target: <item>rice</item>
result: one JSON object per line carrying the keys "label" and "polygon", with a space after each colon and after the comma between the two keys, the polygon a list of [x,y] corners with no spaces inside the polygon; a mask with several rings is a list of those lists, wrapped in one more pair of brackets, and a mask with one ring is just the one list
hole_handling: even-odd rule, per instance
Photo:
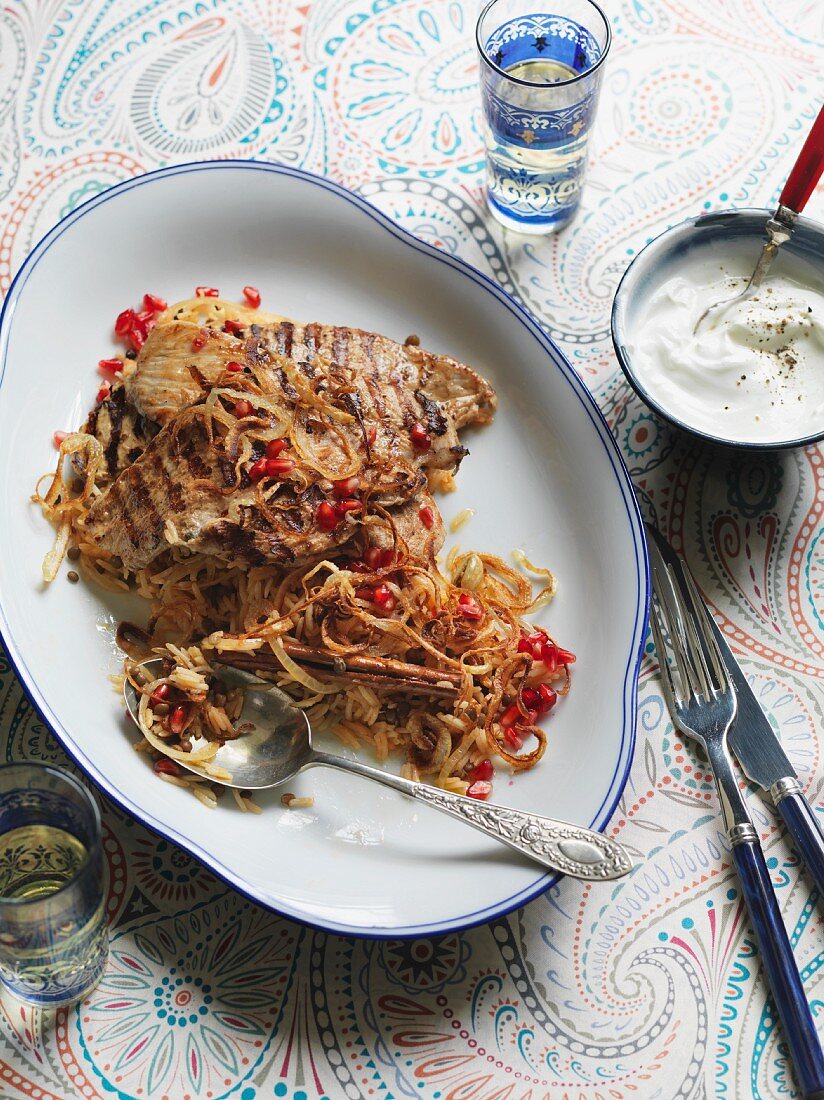
{"label": "rice", "polygon": [[454,534],[470,520],[475,514],[475,510],[471,508],[465,508],[454,517],[449,525],[450,531]]}

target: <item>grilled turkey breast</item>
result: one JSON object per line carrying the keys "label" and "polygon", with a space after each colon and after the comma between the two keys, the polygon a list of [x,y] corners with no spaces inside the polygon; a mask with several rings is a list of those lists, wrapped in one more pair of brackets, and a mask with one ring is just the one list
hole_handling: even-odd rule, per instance
{"label": "grilled turkey breast", "polygon": [[[427,469],[455,470],[465,452],[457,437],[458,426],[491,418],[495,392],[465,365],[361,331],[281,322],[253,328],[245,342],[215,332],[207,355],[191,364],[191,332],[181,333],[180,324],[166,325],[168,340],[150,356],[153,333],[141,353],[137,371],[122,388],[142,422],[167,424],[91,508],[85,527],[101,548],[121,557],[127,568],[137,570],[176,543],[233,562],[293,565],[326,553],[348,541],[358,527],[353,514],[345,517],[331,530],[323,530],[318,513],[325,501],[335,507],[332,482],[335,470],[352,469],[352,454],[359,453],[358,496],[389,509],[416,498],[425,487]],[[295,471],[257,483],[251,475],[252,465],[263,457],[264,442],[241,460],[231,422],[251,415],[236,403],[251,403],[253,426],[280,432],[287,423]],[[215,434],[208,406],[219,397],[221,430]],[[241,370],[226,371],[220,349],[225,347]],[[195,401],[175,416],[172,406],[187,399]],[[300,328],[301,343],[294,344],[295,329]]]}

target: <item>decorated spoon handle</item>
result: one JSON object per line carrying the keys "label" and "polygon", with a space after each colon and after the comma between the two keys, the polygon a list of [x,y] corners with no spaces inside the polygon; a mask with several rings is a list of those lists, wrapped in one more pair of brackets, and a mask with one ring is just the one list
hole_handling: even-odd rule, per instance
{"label": "decorated spoon handle", "polygon": [[779,198],[779,203],[798,213],[802,212],[824,170],[824,107],[822,107],[794,165]]}
{"label": "decorated spoon handle", "polygon": [[315,753],[309,763],[330,766],[377,781],[462,821],[548,868],[578,878],[589,880],[602,880],[618,878],[628,873],[633,867],[628,851],[615,841],[589,829],[511,808],[498,806],[395,776],[352,760],[323,753]]}

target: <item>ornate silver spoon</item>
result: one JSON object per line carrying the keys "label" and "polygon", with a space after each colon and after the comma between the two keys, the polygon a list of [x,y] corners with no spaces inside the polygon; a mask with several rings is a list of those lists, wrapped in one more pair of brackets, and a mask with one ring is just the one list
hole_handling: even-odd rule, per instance
{"label": "ornate silver spoon", "polygon": [[[519,810],[486,803],[396,776],[362,763],[312,749],[312,731],[306,715],[279,689],[246,673],[226,667],[221,669],[220,680],[244,689],[244,706],[239,721],[254,727],[237,738],[223,744],[213,762],[231,774],[231,780],[217,780],[195,765],[182,765],[192,772],[222,785],[243,790],[261,790],[284,784],[305,769],[322,764],[378,782],[461,820],[546,867],[585,880],[615,879],[631,871],[633,864],[625,848],[601,834],[582,827]],[[138,695],[127,681],[123,691],[130,715],[137,721]],[[161,674],[162,658],[143,664],[153,678]]]}

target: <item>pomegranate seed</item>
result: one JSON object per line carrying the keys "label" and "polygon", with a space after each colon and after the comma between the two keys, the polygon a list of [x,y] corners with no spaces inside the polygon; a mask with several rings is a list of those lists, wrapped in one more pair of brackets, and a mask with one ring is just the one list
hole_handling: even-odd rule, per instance
{"label": "pomegranate seed", "polygon": [[377,437],[377,428],[374,426],[369,429],[367,436],[367,441],[370,447],[374,445]]}
{"label": "pomegranate seed", "polygon": [[340,517],[334,507],[328,501],[323,501],[319,506],[317,512],[317,523],[321,530],[329,532],[335,529],[340,521]]}
{"label": "pomegranate seed", "polygon": [[414,449],[421,452],[425,452],[430,449],[432,440],[424,425],[417,421],[412,427],[410,431],[410,439]]}
{"label": "pomegranate seed", "polygon": [[390,613],[396,607],[396,600],[395,596],[385,584],[379,584],[373,590],[371,600],[379,607]]}
{"label": "pomegranate seed", "polygon": [[539,700],[537,707],[540,713],[544,714],[549,712],[555,705],[558,699],[557,692],[548,685],[540,684],[538,690]]}
{"label": "pomegranate seed", "polygon": [[168,683],[164,683],[159,685],[150,695],[150,704],[153,705],[163,702],[167,699],[170,693],[170,687]]}
{"label": "pomegranate seed", "polygon": [[104,383],[97,392],[96,399],[96,403],[100,403],[110,396],[111,388],[108,383]]}
{"label": "pomegranate seed", "polygon": [[267,460],[262,458],[253,463],[248,472],[250,480],[255,483],[261,480],[267,474]]}
{"label": "pomegranate seed", "polygon": [[380,547],[374,546],[368,546],[364,552],[363,557],[364,564],[370,569],[375,570],[380,569],[383,552]]}
{"label": "pomegranate seed", "polygon": [[244,370],[243,364],[235,361],[231,361],[225,364],[225,370],[234,373],[240,372]]}
{"label": "pomegranate seed", "polygon": [[517,705],[513,703],[506,708],[500,716],[499,721],[503,728],[507,729],[518,724],[522,721],[523,717],[520,710]]}
{"label": "pomegranate seed", "polygon": [[540,706],[541,698],[538,691],[536,689],[529,687],[524,687],[521,694],[524,705],[529,709],[533,709],[537,710]]}
{"label": "pomegranate seed", "polygon": [[240,321],[231,319],[227,319],[224,324],[224,329],[227,334],[236,335],[244,331],[244,324]]}
{"label": "pomegranate seed", "polygon": [[175,707],[169,720],[169,728],[172,733],[178,735],[182,732],[188,717],[188,708],[182,705]]}
{"label": "pomegranate seed", "polygon": [[272,477],[282,477],[289,473],[295,468],[296,464],[293,460],[286,458],[273,458],[266,460],[265,469],[266,467],[266,475]]}
{"label": "pomegranate seed", "polygon": [[136,319],[136,312],[132,309],[126,309],[117,316],[114,327],[116,335],[123,338],[128,336]]}
{"label": "pomegranate seed", "polygon": [[504,736],[504,740],[508,746],[517,751],[523,747],[523,737],[517,732],[516,728],[512,727],[505,730]]}
{"label": "pomegranate seed", "polygon": [[532,654],[532,647],[527,638],[522,636],[519,641],[517,651],[519,653],[527,653]]}
{"label": "pomegranate seed", "polygon": [[476,781],[488,781],[492,779],[494,775],[494,767],[490,759],[484,759],[472,768],[469,774],[471,780]]}
{"label": "pomegranate seed", "polygon": [[178,777],[183,774],[183,770],[181,766],[167,757],[162,757],[153,762],[153,769],[156,775],[165,774]]}
{"label": "pomegranate seed", "polygon": [[202,350],[205,346],[208,338],[202,333],[192,338],[192,349],[196,351]]}
{"label": "pomegranate seed", "polygon": [[250,416],[253,410],[252,404],[247,399],[240,399],[235,402],[234,411],[236,416],[241,419]]}
{"label": "pomegranate seed", "polygon": [[467,796],[479,800],[487,800],[492,792],[492,785],[489,781],[479,780],[472,783],[466,792]]}
{"label": "pomegranate seed", "polygon": [[127,342],[134,351],[139,352],[143,346],[149,333],[149,326],[137,315],[128,335]]}
{"label": "pomegranate seed", "polygon": [[394,549],[388,548],[381,551],[380,566],[382,568],[387,568],[393,564],[395,559]]}
{"label": "pomegranate seed", "polygon": [[154,312],[150,310],[145,310],[137,313],[137,319],[150,330],[156,325],[156,316]]}
{"label": "pomegranate seed", "polygon": [[335,505],[335,509],[339,516],[341,517],[349,512],[357,512],[362,511],[363,505],[361,501],[356,499],[346,499],[340,501]]}
{"label": "pomegranate seed", "polygon": [[459,605],[458,610],[465,618],[476,621],[483,619],[483,612],[481,607],[473,597],[466,593],[462,593],[459,598]]}
{"label": "pomegranate seed", "polygon": [[431,530],[434,524],[434,513],[432,507],[425,505],[419,509],[419,517],[424,526],[428,529]]}
{"label": "pomegranate seed", "polygon": [[576,655],[565,649],[556,646],[558,662],[564,665],[575,663],[576,659]]}
{"label": "pomegranate seed", "polygon": [[276,458],[281,454],[283,450],[287,449],[289,445],[289,441],[286,439],[281,438],[272,440],[267,444],[266,453],[266,457],[272,459]]}
{"label": "pomegranate seed", "polygon": [[123,369],[123,362],[119,359],[115,358],[98,360],[98,367],[101,372],[111,378],[120,373]]}
{"label": "pomegranate seed", "polygon": [[543,662],[546,668],[550,673],[554,673],[557,669],[556,648],[554,643],[546,642],[540,648],[540,658]]}
{"label": "pomegranate seed", "polygon": [[215,288],[206,286],[199,286],[195,288],[195,293],[196,297],[219,297],[219,290]]}
{"label": "pomegranate seed", "polygon": [[261,301],[261,295],[259,290],[252,286],[248,285],[243,287],[243,294],[249,306],[255,309],[259,308]]}
{"label": "pomegranate seed", "polygon": [[143,297],[143,305],[144,311],[155,313],[159,313],[163,311],[167,308],[167,301],[160,297],[146,292]]}
{"label": "pomegranate seed", "polygon": [[66,439],[70,432],[58,430],[53,433],[53,442],[55,447],[59,449],[62,442]]}
{"label": "pomegranate seed", "polygon": [[342,480],[332,482],[332,489],[334,496],[340,499],[351,497],[359,491],[360,484],[359,480],[356,476],[352,476]]}

